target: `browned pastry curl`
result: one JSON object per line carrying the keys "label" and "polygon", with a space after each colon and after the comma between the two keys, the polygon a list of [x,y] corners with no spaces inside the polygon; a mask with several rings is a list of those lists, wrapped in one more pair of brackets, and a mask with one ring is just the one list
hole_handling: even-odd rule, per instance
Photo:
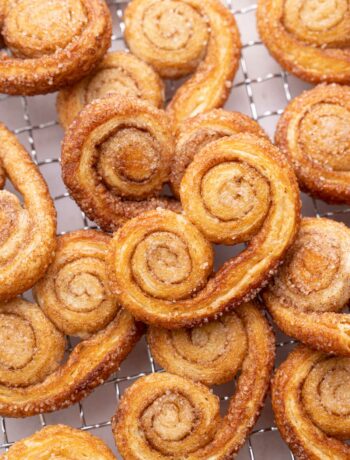
{"label": "browned pastry curl", "polygon": [[350,82],[350,14],[348,0],[258,0],[257,20],[260,36],[272,55],[288,71],[303,79],[314,83],[327,82],[332,82],[345,84]]}
{"label": "browned pastry curl", "polygon": [[116,370],[140,337],[143,330],[142,325],[136,323],[129,313],[120,309],[116,316],[104,329],[78,344],[73,350],[65,363],[59,364],[64,352],[64,336],[59,333],[38,307],[16,299],[9,304],[0,304],[0,415],[11,417],[26,417],[36,414],[54,411],[70,406],[89,394],[95,387],[101,384]]}
{"label": "browned pastry curl", "polygon": [[0,124],[0,161],[7,176],[13,185],[22,196],[23,200],[23,205],[17,196],[5,190],[0,190],[0,300],[7,300],[31,288],[44,273],[53,257],[56,244],[56,214],[52,200],[49,195],[47,186],[38,169],[22,146],[11,132]]}
{"label": "browned pastry curl", "polygon": [[303,93],[292,101],[287,107],[278,124],[275,137],[276,143],[281,149],[292,161],[301,187],[312,195],[323,199],[329,202],[344,203],[350,204],[350,87],[333,84],[331,85],[321,85],[309,91]]}
{"label": "browned pastry curl", "polygon": [[178,198],[180,193],[180,184],[183,176],[188,166],[192,161],[198,151],[209,143],[234,134],[245,133],[255,134],[259,136],[267,137],[260,125],[247,116],[238,112],[230,112],[220,109],[216,109],[204,114],[199,115],[181,124],[178,129],[176,135],[176,143],[174,159],[171,169],[170,181],[173,192]]}
{"label": "browned pastry curl", "polygon": [[344,224],[326,219],[308,218],[303,220],[298,238],[288,253],[285,262],[273,282],[263,294],[266,305],[278,325],[285,333],[294,337],[312,347],[327,352],[331,352],[343,355],[350,355],[350,318],[348,314],[337,313],[348,304],[350,297],[350,267],[349,263],[350,243],[350,231]]}
{"label": "browned pastry curl", "polygon": [[152,67],[148,65],[130,53],[120,52],[111,52],[106,55],[95,73],[93,73],[73,86],[61,90],[57,99],[57,106],[60,122],[64,128],[68,127],[83,107],[94,100],[111,94],[116,93],[128,96],[134,96],[146,100],[158,108],[162,107],[164,100],[164,86],[161,80]]}
{"label": "browned pastry curl", "polygon": [[110,44],[112,26],[109,10],[104,0],[52,0],[48,2],[44,0],[13,0],[3,16],[2,35],[13,56],[9,56],[3,53],[0,60],[0,92],[11,94],[22,94],[31,95],[52,92],[64,86],[74,83],[90,73],[103,57]]}
{"label": "browned pastry curl", "polygon": [[168,109],[176,124],[187,118],[223,105],[229,94],[233,78],[238,66],[241,45],[237,26],[232,13],[218,0],[208,0],[204,2],[200,0],[133,0],[128,6],[125,13],[125,38],[132,52],[153,66],[160,75],[167,78],[177,78],[194,72],[193,76],[185,83],[178,90],[170,103]]}
{"label": "browned pastry curl", "polygon": [[303,346],[298,346],[288,357],[277,371],[272,384],[272,402],[277,425],[282,436],[298,460],[348,460],[350,456],[350,447],[340,440],[350,438],[350,406],[349,402],[350,376],[350,359],[330,356],[309,349]]}
{"label": "browned pastry curl", "polygon": [[[286,159],[267,139],[249,134],[237,134],[210,143],[198,152],[183,177],[180,192],[184,215],[161,209],[148,212],[128,221],[113,237],[107,259],[109,280],[113,291],[122,305],[143,321],[170,329],[194,325],[240,303],[253,297],[272,274],[293,242],[299,226],[299,193],[293,171]],[[227,261],[216,273],[212,275],[213,255],[209,241],[227,244],[233,244],[250,241],[248,247],[238,256]]]}
{"label": "browned pastry curl", "polygon": [[114,231],[129,219],[145,211],[159,207],[178,211],[180,207],[178,201],[165,196],[160,196],[163,185],[169,178],[170,168],[174,152],[174,142],[171,132],[171,125],[168,117],[164,112],[141,100],[120,95],[114,95],[110,97],[94,101],[83,109],[67,131],[62,148],[62,172],[64,182],[83,211],[102,228],[107,231]]}
{"label": "browned pastry curl", "polygon": [[236,312],[231,312],[218,319],[190,329],[170,330],[153,326],[149,328],[147,338],[152,354],[158,363],[169,372],[173,373],[199,381],[207,385],[221,384],[232,380],[241,366],[247,350],[247,337],[244,325],[240,315],[241,309],[237,308]]}
{"label": "browned pastry curl", "polygon": [[1,162],[0,163],[0,188],[1,190],[4,186],[6,181],[6,174]]}
{"label": "browned pastry curl", "polygon": [[59,333],[54,326],[44,314],[38,306],[17,298],[7,303],[0,303],[0,382],[14,386],[24,387],[43,379],[58,367],[63,358],[65,347],[65,342],[63,334]]}
{"label": "browned pastry curl", "polygon": [[107,285],[107,277],[105,263],[105,258],[108,248],[110,237],[100,232],[92,230],[82,230],[70,233],[58,238],[58,245],[55,258],[45,275],[34,288],[34,294],[39,305],[59,330],[69,335],[79,336],[85,338],[106,326],[115,316],[119,308],[116,300],[111,294]]}
{"label": "browned pastry curl", "polygon": [[87,432],[63,425],[50,425],[30,436],[17,442],[4,454],[0,455],[0,460],[39,460],[73,460],[117,460],[111,451],[103,441]]}
{"label": "browned pastry curl", "polygon": [[274,339],[267,321],[253,304],[244,304],[237,310],[246,331],[247,347],[234,393],[230,400],[227,414],[224,418],[220,417],[218,398],[205,386],[190,379],[165,372],[142,377],[126,390],[121,400],[119,408],[113,421],[113,430],[118,448],[125,460],[181,459],[194,460],[204,460],[211,459],[222,460],[234,457],[245,441],[259,414],[269,386],[274,359]]}

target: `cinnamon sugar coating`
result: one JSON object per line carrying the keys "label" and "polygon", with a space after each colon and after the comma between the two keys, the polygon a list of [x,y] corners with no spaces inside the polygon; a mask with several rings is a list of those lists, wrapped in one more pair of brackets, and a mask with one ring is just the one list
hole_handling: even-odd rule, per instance
{"label": "cinnamon sugar coating", "polygon": [[4,125],[0,125],[0,161],[7,176],[13,185],[23,197],[23,205],[16,195],[4,190],[0,191],[0,290],[0,300],[8,300],[29,289],[42,277],[53,257],[56,246],[56,212],[46,184],[38,168],[32,161],[29,155],[11,132],[6,129]]}
{"label": "cinnamon sugar coating", "polygon": [[347,0],[305,0],[259,0],[257,12],[257,24],[261,38],[271,54],[280,64],[283,68],[302,79],[314,83],[326,82],[346,84],[350,82],[350,15]]}
{"label": "cinnamon sugar coating", "polygon": [[[143,331],[142,325],[135,322],[131,315],[124,310],[120,310],[114,319],[102,330],[76,345],[70,354],[67,361],[45,377],[37,375],[37,380],[29,385],[21,387],[13,386],[8,379],[4,378],[0,385],[0,414],[5,417],[27,417],[37,414],[54,411],[68,407],[85,397],[96,387],[104,382],[111,374],[115,372],[141,336]],[[18,339],[13,336],[8,339],[8,348],[12,346],[13,353],[18,353]]]}
{"label": "cinnamon sugar coating", "polygon": [[160,2],[153,0],[132,0],[125,11],[125,39],[132,52],[153,66],[162,77],[169,78],[177,78],[192,73],[194,74],[176,92],[168,107],[168,111],[176,125],[188,118],[223,105],[229,95],[233,78],[238,67],[241,46],[238,28],[231,12],[218,0],[208,0],[204,2],[197,0],[183,0],[179,1],[165,0]]}
{"label": "cinnamon sugar coating", "polygon": [[62,173],[64,182],[83,211],[103,229],[107,231],[113,231],[128,220],[148,210],[160,207],[180,211],[180,204],[172,198],[161,195],[163,184],[169,180],[170,168],[174,153],[174,142],[171,130],[171,123],[165,112],[156,108],[150,104],[135,98],[118,95],[113,95],[107,98],[94,101],[83,109],[67,131],[62,145]]}
{"label": "cinnamon sugar coating", "polygon": [[105,443],[97,437],[85,431],[80,430],[63,425],[49,425],[32,435],[19,441],[12,445],[8,451],[0,456],[0,460],[36,460],[39,458],[43,460],[51,460],[55,459],[64,460],[84,460],[88,459],[101,460],[115,460],[115,456]]}
{"label": "cinnamon sugar coating", "polygon": [[53,92],[64,86],[71,85],[87,75],[99,64],[110,44],[112,29],[110,13],[104,0],[52,0],[48,2],[44,0],[11,0],[11,7],[6,8],[2,16],[3,20],[2,37],[12,53],[12,57],[2,52],[0,62],[0,92],[9,94],[22,95],[32,95]]}
{"label": "cinnamon sugar coating", "polygon": [[58,238],[58,243],[55,258],[44,276],[34,287],[34,295],[39,305],[59,330],[66,334],[86,338],[105,327],[115,316],[119,309],[119,305],[108,289],[105,258],[110,240],[109,236],[103,233],[92,230],[79,230],[67,234]]}
{"label": "cinnamon sugar coating", "polygon": [[186,377],[168,373],[157,373],[140,378],[124,393],[112,424],[114,434],[118,448],[125,460],[139,460],[175,458],[185,458],[189,460],[214,458],[222,460],[233,457],[243,445],[261,410],[269,385],[275,355],[274,340],[270,327],[264,317],[253,304],[246,304],[238,307],[237,312],[243,323],[247,338],[247,347],[234,393],[230,400],[227,414],[221,419],[219,409],[219,400],[207,387]]}
{"label": "cinnamon sugar coating", "polygon": [[312,195],[332,203],[350,203],[350,87],[333,84],[331,85],[320,85],[302,94],[290,102],[279,121],[275,136],[277,146],[290,158],[293,163],[301,188]]}
{"label": "cinnamon sugar coating", "polygon": [[[258,291],[272,275],[295,239],[299,224],[299,193],[293,171],[285,157],[266,139],[250,134],[241,134],[220,139],[202,148],[187,169],[181,183],[180,197],[184,210],[183,215],[160,209],[142,214],[124,224],[113,237],[107,259],[108,273],[112,291],[122,305],[146,323],[171,329],[192,326],[201,322],[254,297]],[[212,273],[213,259],[210,242],[229,244],[249,242],[246,250],[226,262],[216,273]]]}
{"label": "cinnamon sugar coating", "polygon": [[295,243],[288,252],[284,263],[274,280],[263,294],[265,304],[279,327],[287,334],[301,341],[311,347],[329,353],[333,353],[350,356],[350,321],[348,313],[341,313],[342,309],[346,307],[350,298],[350,267],[349,263],[350,241],[350,230],[342,223],[322,218],[304,218],[302,223],[300,231]]}
{"label": "cinnamon sugar coating", "polygon": [[73,86],[61,90],[57,99],[57,109],[61,125],[67,129],[77,115],[84,106],[96,99],[104,97],[116,93],[124,95],[137,97],[148,101],[156,107],[161,108],[164,102],[164,86],[162,81],[156,72],[147,64],[130,53],[122,52],[119,51],[107,53],[97,70]]}
{"label": "cinnamon sugar coating", "polygon": [[309,460],[330,459],[345,460],[350,457],[350,447],[340,439],[350,438],[350,409],[349,405],[350,359],[330,356],[314,351],[303,346],[298,346],[287,358],[278,369],[272,382],[272,403],[277,426],[282,436],[298,460]]}

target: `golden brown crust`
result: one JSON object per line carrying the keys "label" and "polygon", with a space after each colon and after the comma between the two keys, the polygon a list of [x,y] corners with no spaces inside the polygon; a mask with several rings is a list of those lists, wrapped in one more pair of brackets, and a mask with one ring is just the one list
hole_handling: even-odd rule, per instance
{"label": "golden brown crust", "polygon": [[176,143],[174,159],[171,170],[170,180],[171,186],[175,196],[179,197],[180,191],[180,184],[185,171],[199,150],[206,145],[223,137],[241,133],[249,133],[268,138],[259,124],[247,116],[238,112],[229,112],[221,109],[217,109],[197,116],[181,124],[178,128],[176,135]]}
{"label": "golden brown crust", "polygon": [[326,82],[330,83],[334,82],[344,84],[350,82],[350,44],[349,40],[350,24],[350,17],[347,0],[339,0],[336,5],[331,1],[324,2],[320,0],[313,1],[293,0],[259,0],[257,12],[257,22],[260,35],[262,40],[276,60],[287,70],[302,79],[314,83]]}
{"label": "golden brown crust", "polygon": [[0,190],[4,187],[6,180],[6,174],[1,162],[0,163]]}
{"label": "golden brown crust", "polygon": [[244,304],[237,309],[247,334],[247,351],[236,386],[235,394],[231,397],[227,414],[224,418],[220,418],[218,399],[206,387],[187,378],[167,373],[153,374],[140,379],[127,389],[123,396],[113,423],[113,432],[120,452],[125,460],[139,460],[175,458],[185,458],[189,460],[214,458],[218,460],[222,460],[233,457],[241,447],[258,417],[268,389],[274,360],[274,339],[268,322],[253,304]]}
{"label": "golden brown crust", "polygon": [[[272,386],[272,403],[278,428],[282,436],[298,460],[347,460],[350,456],[350,447],[332,436],[349,438],[350,407],[348,397],[348,390],[350,378],[350,365],[349,358],[336,358],[313,351],[303,346],[298,346],[288,357],[276,372]],[[328,432],[327,428],[332,428]]]}
{"label": "golden brown crust", "polygon": [[112,26],[109,10],[104,0],[68,0],[64,2],[57,0],[52,1],[48,4],[45,0],[17,0],[13,6],[6,11],[2,32],[5,41],[15,56],[10,57],[3,53],[0,62],[0,92],[11,94],[31,95],[52,92],[60,88],[74,83],[91,72],[103,57],[110,44]]}
{"label": "golden brown crust", "polygon": [[247,351],[247,338],[243,323],[239,316],[239,310],[231,312],[218,319],[190,329],[171,330],[155,327],[150,327],[147,336],[147,340],[153,356],[158,363],[169,372],[198,381],[206,385],[222,384],[232,380],[240,367]]}
{"label": "golden brown crust", "polygon": [[54,326],[43,313],[38,306],[17,298],[7,303],[0,303],[0,382],[15,386],[24,387],[41,380],[51,373],[56,370],[63,358],[65,349],[65,340],[63,334],[59,333]]}
{"label": "golden brown crust", "polygon": [[39,305],[59,330],[68,335],[78,336],[85,338],[105,327],[115,316],[119,308],[117,302],[108,289],[105,262],[105,258],[110,240],[108,235],[92,230],[81,230],[59,237],[55,258],[45,275],[34,288],[34,295]]}
{"label": "golden brown crust", "polygon": [[334,203],[350,203],[350,87],[331,84],[333,85],[321,85],[309,91],[303,93],[292,101],[287,107],[278,124],[275,137],[277,146],[290,158],[293,163],[301,188],[312,195]]}
{"label": "golden brown crust", "polygon": [[23,206],[15,195],[7,191],[0,191],[0,220],[1,224],[0,237],[0,301],[9,299],[29,289],[42,277],[53,257],[56,246],[56,212],[46,184],[37,167],[31,160],[29,155],[11,132],[6,129],[4,125],[0,125],[0,159],[7,176],[14,186],[23,197]]}
{"label": "golden brown crust", "polygon": [[120,95],[115,95],[108,98],[94,101],[83,109],[67,131],[62,145],[62,168],[63,180],[82,210],[104,230],[112,232],[129,219],[145,211],[159,207],[172,209],[176,211],[180,210],[179,203],[175,199],[160,195],[163,184],[168,181],[174,150],[174,142],[168,117],[164,112],[141,100],[131,97],[127,98]]}
{"label": "golden brown crust", "polygon": [[121,95],[138,97],[149,102],[160,109],[163,105],[164,101],[164,86],[162,81],[155,71],[147,64],[130,53],[122,52],[111,52],[106,55],[96,71],[73,86],[61,90],[57,99],[57,109],[61,125],[66,129],[85,105],[98,98],[105,97],[113,93],[123,94]]}
{"label": "golden brown crust", "polygon": [[241,45],[238,29],[232,13],[217,0],[208,0],[204,3],[200,0],[186,0],[176,1],[168,0],[161,2],[153,0],[133,0],[128,6],[125,13],[125,38],[132,52],[153,66],[161,76],[168,78],[177,78],[194,72],[193,76],[178,90],[167,108],[176,125],[190,117],[223,105],[229,94],[233,78],[238,66]]}
{"label": "golden brown crust", "polygon": [[285,333],[294,337],[313,348],[326,352],[350,356],[350,320],[348,314],[337,312],[347,305],[350,298],[350,270],[348,257],[350,250],[350,231],[344,224],[326,219],[308,218],[303,220],[297,240],[288,253],[284,264],[274,280],[263,294],[265,304],[278,325]]}
{"label": "golden brown crust", "polygon": [[69,406],[79,401],[90,393],[96,386],[100,385],[114,372],[118,369],[122,360],[126,357],[142,334],[143,328],[140,323],[136,323],[129,313],[121,309],[112,322],[104,329],[78,344],[71,353],[67,361],[43,380],[23,388],[16,388],[3,382],[0,386],[0,415],[10,417],[26,417],[36,414],[55,411]]}
{"label": "golden brown crust", "polygon": [[80,430],[63,425],[51,425],[44,428],[32,435],[17,442],[11,446],[7,453],[0,455],[0,459],[5,460],[36,460],[39,458],[42,460],[48,460],[56,458],[62,460],[70,460],[68,459],[81,460],[91,459],[98,460],[115,460],[116,458],[112,452],[102,440],[85,431]]}
{"label": "golden brown crust", "polygon": [[[147,323],[171,329],[192,326],[223,311],[255,296],[264,283],[273,273],[296,236],[299,224],[299,193],[294,174],[291,167],[282,154],[268,140],[251,135],[243,134],[220,139],[200,150],[187,170],[181,184],[181,199],[185,214],[179,215],[166,210],[151,211],[129,221],[113,236],[107,261],[111,288],[123,306]],[[212,255],[209,250],[207,240],[229,244],[249,241],[248,247],[238,256],[230,259],[208,280],[212,270]]]}

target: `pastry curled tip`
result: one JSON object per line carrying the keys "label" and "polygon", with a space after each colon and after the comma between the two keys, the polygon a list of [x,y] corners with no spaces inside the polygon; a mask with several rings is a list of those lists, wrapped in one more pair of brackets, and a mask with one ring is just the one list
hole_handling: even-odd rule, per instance
{"label": "pastry curled tip", "polygon": [[156,107],[161,108],[164,102],[164,84],[156,72],[147,64],[130,53],[122,52],[109,52],[104,58],[97,70],[73,86],[61,90],[57,99],[57,110],[61,124],[66,130],[84,106],[96,99],[109,96],[114,93],[121,94],[125,96],[134,96],[148,101]]}
{"label": "pastry curled tip", "polygon": [[277,371],[272,384],[272,403],[277,426],[282,436],[298,460],[308,460],[329,459],[345,460],[350,458],[350,447],[340,440],[349,438],[350,434],[349,403],[347,390],[350,382],[350,359],[330,356],[299,345],[287,358]]}
{"label": "pastry curled tip", "polygon": [[80,430],[63,425],[49,425],[32,435],[14,443],[5,454],[0,455],[0,460],[31,460],[55,458],[58,452],[61,459],[72,458],[78,459],[111,460],[117,459],[107,445],[99,438],[85,431]]}
{"label": "pastry curled tip", "polygon": [[165,459],[170,457],[194,460],[214,458],[218,460],[233,458],[244,443],[260,412],[268,389],[275,355],[274,338],[268,323],[259,310],[252,304],[244,304],[237,311],[246,333],[246,348],[244,353],[243,362],[239,365],[241,372],[238,378],[235,391],[230,400],[227,414],[222,419],[219,410],[219,399],[207,387],[184,376],[181,367],[177,369],[177,375],[168,372],[152,374],[139,379],[124,393],[112,424],[113,431],[119,451],[125,460],[138,460]]}
{"label": "pastry curled tip", "polygon": [[[245,134],[220,139],[199,151],[186,171],[181,186],[181,199],[185,213],[181,215],[161,209],[145,213],[127,222],[113,237],[107,258],[108,274],[112,291],[123,306],[131,311],[133,315],[147,323],[171,329],[195,325],[252,298],[274,272],[295,238],[298,229],[300,208],[299,193],[293,171],[283,155],[267,140],[256,136]],[[249,241],[248,247],[239,256],[231,258],[216,273],[212,274],[213,254],[210,241],[232,244]]]}
{"label": "pastry curled tip", "polygon": [[88,217],[106,231],[114,231],[129,219],[145,211],[159,207],[180,211],[180,205],[175,199],[161,195],[163,184],[169,180],[170,168],[174,153],[174,141],[171,130],[171,123],[165,112],[140,99],[118,95],[107,98],[96,100],[84,108],[67,131],[62,145],[62,169],[63,179],[71,194]]}
{"label": "pastry curled tip", "polygon": [[349,141],[350,131],[350,88],[346,86],[321,84],[311,90],[304,92],[289,103],[279,121],[275,135],[276,145],[292,160],[301,188],[313,196],[331,203],[350,203],[350,145]]}
{"label": "pastry curled tip", "polygon": [[0,237],[0,300],[8,300],[29,289],[42,277],[53,257],[56,245],[56,212],[46,184],[39,170],[23,147],[12,133],[0,123],[0,164],[10,181],[23,198],[23,205],[14,194],[4,190],[0,191],[0,220],[1,224]]}
{"label": "pastry curled tip", "polygon": [[0,60],[0,92],[17,95],[32,95],[53,92],[60,88],[74,83],[90,73],[102,59],[110,44],[112,29],[111,19],[109,10],[104,0],[70,0],[63,2],[59,0],[47,2],[43,0],[17,0],[11,2],[11,8],[6,8],[3,17],[2,37],[13,55],[9,56],[3,53]]}
{"label": "pastry curled tip", "polygon": [[330,0],[325,1],[321,0],[259,0],[257,12],[257,23],[260,35],[262,40],[272,55],[285,69],[302,79],[314,83],[322,82],[346,84],[350,82],[350,43],[349,39],[350,25],[350,19],[347,1],[341,0],[336,5]]}
{"label": "pastry curled tip", "polygon": [[262,295],[269,311],[279,327],[287,334],[297,339],[311,347],[329,353],[333,353],[350,356],[350,321],[347,314],[338,312],[348,305],[350,297],[350,270],[348,260],[350,248],[350,230],[342,223],[322,218],[304,218],[296,241],[288,252],[284,263],[274,280]]}
{"label": "pastry curled tip", "polygon": [[[4,336],[0,342],[1,363],[0,370],[0,415],[8,417],[26,417],[42,413],[55,411],[69,406],[81,400],[119,368],[121,361],[126,357],[142,334],[143,328],[140,323],[136,323],[129,313],[121,309],[112,321],[103,329],[77,345],[70,354],[66,362],[62,363],[64,348],[64,337],[54,326],[38,306],[17,299],[7,304],[0,304],[0,323]],[[13,330],[12,335],[7,332]]]}
{"label": "pastry curled tip", "polygon": [[156,2],[152,0],[134,0],[128,4],[125,14],[125,38],[132,52],[153,66],[160,75],[166,78],[177,78],[192,73],[194,74],[178,89],[168,107],[168,110],[176,125],[188,118],[223,105],[229,95],[233,78],[238,66],[241,46],[239,32],[233,15],[219,0],[208,0],[204,2],[197,0],[189,0]]}

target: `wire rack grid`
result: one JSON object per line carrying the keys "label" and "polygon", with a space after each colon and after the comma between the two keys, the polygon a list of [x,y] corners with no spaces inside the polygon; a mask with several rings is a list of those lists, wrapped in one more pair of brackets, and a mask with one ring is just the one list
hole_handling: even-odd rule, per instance
{"label": "wire rack grid", "polygon": [[[227,0],[226,4],[235,16],[241,32],[243,46],[240,67],[235,79],[230,97],[225,106],[229,110],[237,110],[247,114],[259,122],[269,135],[273,136],[276,123],[286,104],[304,89],[311,87],[283,71],[269,55],[258,37],[255,22],[256,3],[250,0]],[[11,97],[0,94],[0,120],[13,130],[28,150],[47,181],[58,212],[58,233],[60,234],[80,228],[96,228],[79,209],[69,195],[60,178],[60,143],[64,134],[58,124],[55,108],[55,95],[28,97]],[[86,399],[72,407],[52,414],[46,414],[21,420],[5,418],[0,418],[0,453],[5,451],[13,442],[31,434],[47,424],[65,423],[93,433],[103,438],[120,458],[115,448],[110,429],[110,420],[120,397],[127,386],[140,377],[150,373],[160,371],[153,359],[146,342],[142,340],[123,364],[121,369]],[[254,429],[237,458],[241,460],[285,460],[295,459],[280,437],[274,423],[270,402],[268,397],[263,411]],[[350,209],[342,206],[331,206],[303,195],[303,214],[311,216],[324,216],[350,223]],[[124,29],[123,16],[127,0],[109,0],[113,21],[112,50],[124,49],[123,34]],[[285,358],[293,345],[293,341],[276,330],[277,344],[277,365]],[[223,409],[234,390],[232,382],[214,390],[221,398]],[[218,248],[216,257],[218,265],[232,253],[227,248]],[[74,345],[74,340],[68,338],[68,352]],[[168,86],[170,95],[174,90],[175,84],[171,82]],[[25,297],[31,300],[31,294],[27,293]]]}

